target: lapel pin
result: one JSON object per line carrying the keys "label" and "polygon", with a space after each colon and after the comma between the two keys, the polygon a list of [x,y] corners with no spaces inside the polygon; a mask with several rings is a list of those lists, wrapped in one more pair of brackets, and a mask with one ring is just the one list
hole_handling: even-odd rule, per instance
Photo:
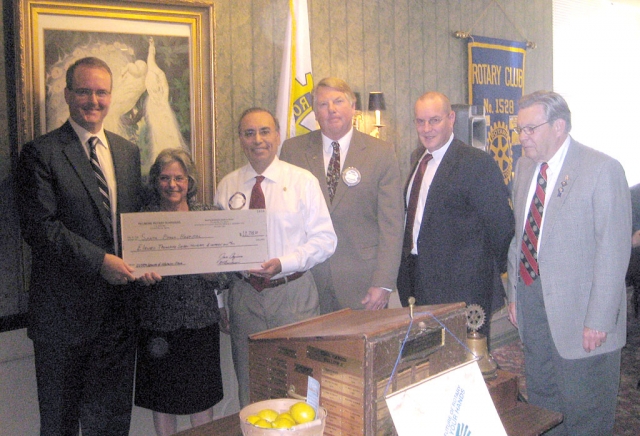
{"label": "lapel pin", "polygon": [[563,181],[561,182],[561,186],[558,190],[558,197],[562,197],[561,196],[564,190],[564,187],[567,186],[569,178],[568,174],[567,176],[566,174],[565,177]]}
{"label": "lapel pin", "polygon": [[347,167],[342,173],[342,178],[346,185],[351,187],[356,185],[360,183],[361,179],[361,175],[358,169],[354,167]]}

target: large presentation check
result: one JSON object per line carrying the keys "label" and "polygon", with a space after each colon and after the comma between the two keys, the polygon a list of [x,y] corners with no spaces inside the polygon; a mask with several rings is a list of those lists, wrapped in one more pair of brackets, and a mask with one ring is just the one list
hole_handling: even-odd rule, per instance
{"label": "large presentation check", "polygon": [[260,268],[260,264],[268,260],[266,214],[264,209],[229,211],[224,210],[179,212],[155,212],[127,213],[121,215],[122,231],[123,259],[135,269],[134,275],[139,278],[143,273],[154,271],[162,276],[235,271]]}

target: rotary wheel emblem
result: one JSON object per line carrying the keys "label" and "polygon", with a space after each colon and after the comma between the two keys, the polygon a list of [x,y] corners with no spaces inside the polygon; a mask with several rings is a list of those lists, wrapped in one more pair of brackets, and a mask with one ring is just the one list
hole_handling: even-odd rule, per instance
{"label": "rotary wheel emblem", "polygon": [[466,310],[467,320],[467,326],[470,330],[474,331],[478,331],[484,324],[485,320],[485,311],[480,305],[476,304],[472,304],[467,306]]}
{"label": "rotary wheel emblem", "polygon": [[507,184],[511,181],[513,164],[513,160],[509,130],[504,122],[498,121],[491,126],[488,136],[490,151],[502,172],[505,184]]}

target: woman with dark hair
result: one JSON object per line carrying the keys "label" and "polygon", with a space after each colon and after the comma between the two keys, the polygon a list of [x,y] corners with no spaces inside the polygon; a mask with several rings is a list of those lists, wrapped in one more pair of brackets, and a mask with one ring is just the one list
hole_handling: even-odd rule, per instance
{"label": "woman with dark hair", "polygon": [[[213,416],[213,406],[223,398],[219,350],[219,321],[227,331],[226,311],[218,309],[217,291],[225,286],[226,278],[225,274],[206,274],[160,277],[154,274],[150,280],[156,284],[140,290],[140,332],[137,361],[135,405],[153,410],[154,427],[159,436],[177,433],[177,415],[189,415],[193,427],[212,421]],[[149,183],[151,190],[151,200],[144,211],[194,211],[211,210],[215,208],[195,202],[197,179],[195,167],[189,154],[181,149],[171,148],[160,152],[150,170]]]}

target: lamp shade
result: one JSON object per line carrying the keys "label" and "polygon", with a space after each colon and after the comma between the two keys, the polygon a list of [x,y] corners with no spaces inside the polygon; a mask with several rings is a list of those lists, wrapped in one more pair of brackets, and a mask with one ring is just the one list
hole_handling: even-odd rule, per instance
{"label": "lamp shade", "polygon": [[370,111],[377,110],[386,110],[384,98],[384,94],[381,92],[369,92],[369,101],[368,108]]}
{"label": "lamp shade", "polygon": [[355,110],[358,111],[362,111],[362,106],[360,93],[358,92],[354,92],[356,98],[355,105]]}

